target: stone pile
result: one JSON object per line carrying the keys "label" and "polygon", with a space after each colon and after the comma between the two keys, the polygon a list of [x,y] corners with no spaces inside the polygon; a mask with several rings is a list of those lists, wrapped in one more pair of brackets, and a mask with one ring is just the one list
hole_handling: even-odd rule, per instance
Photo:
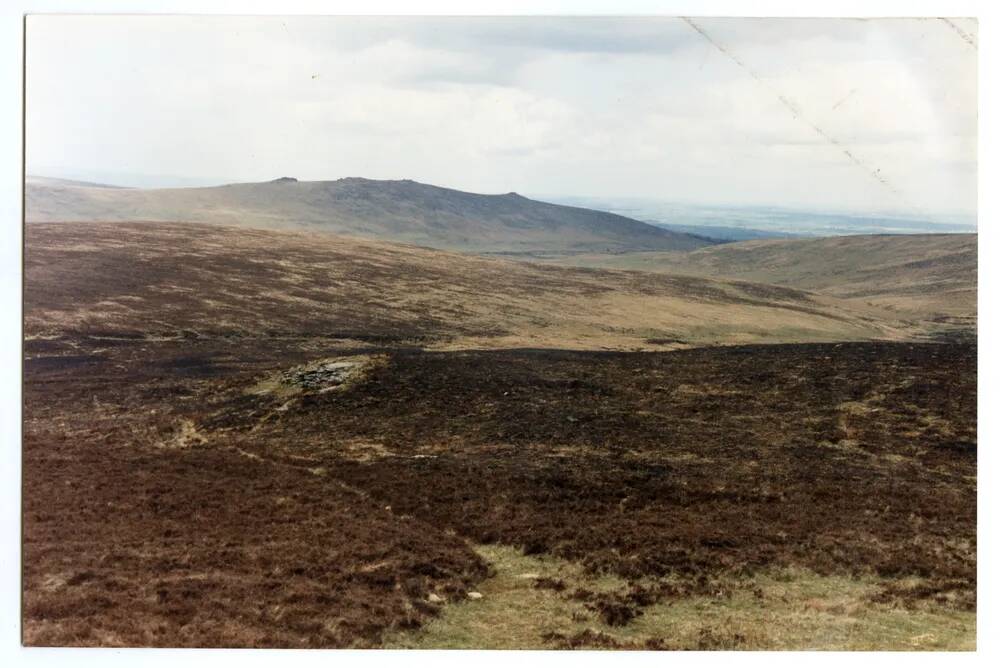
{"label": "stone pile", "polygon": [[359,366],[359,362],[343,361],[327,362],[311,367],[292,370],[286,373],[282,378],[285,383],[299,386],[305,389],[321,390],[338,386],[344,383],[355,369]]}

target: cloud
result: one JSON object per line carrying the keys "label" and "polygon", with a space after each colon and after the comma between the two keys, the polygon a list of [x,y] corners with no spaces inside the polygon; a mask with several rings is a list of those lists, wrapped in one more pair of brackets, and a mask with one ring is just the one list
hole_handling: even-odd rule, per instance
{"label": "cloud", "polygon": [[[32,16],[28,25],[28,170],[129,172],[258,181],[283,174],[320,179],[353,175],[413,179],[484,192],[522,191],[601,196],[628,195],[722,203],[742,202],[970,211],[975,209],[976,51],[949,26],[937,21],[756,20],[700,19],[698,25],[739,59],[742,67],[677,19],[207,17]],[[842,146],[893,184],[889,190],[844,156]],[[961,22],[962,29],[975,36],[975,23]]]}

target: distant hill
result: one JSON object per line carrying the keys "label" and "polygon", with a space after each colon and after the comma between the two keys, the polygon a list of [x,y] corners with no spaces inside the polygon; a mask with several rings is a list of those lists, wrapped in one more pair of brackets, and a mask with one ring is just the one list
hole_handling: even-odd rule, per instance
{"label": "distant hill", "polygon": [[304,182],[286,176],[269,182],[236,184],[213,187],[160,189],[110,188],[98,185],[32,177],[26,183],[26,222],[138,221],[212,223],[270,229],[326,231],[471,252],[618,252],[640,250],[691,250],[715,243],[707,238],[663,229],[613,213],[535,201],[513,193],[498,195],[476,194],[408,181],[381,181],[358,178]]}
{"label": "distant hill", "polygon": [[29,188],[38,187],[51,187],[55,188],[62,187],[81,187],[122,189],[120,186],[84,181],[29,175],[26,178],[26,184]]}
{"label": "distant hill", "polygon": [[762,239],[781,238],[797,238],[801,235],[786,232],[765,230],[741,227],[713,225],[675,224],[653,221],[644,221],[655,226],[672,231],[697,235],[724,242],[731,242]]}
{"label": "distant hill", "polygon": [[501,260],[331,234],[262,230],[198,224],[118,223],[40,224],[27,226],[25,244],[25,326],[28,337],[42,347],[61,337],[89,337],[98,340],[156,340],[193,338],[231,341],[243,339],[294,340],[310,337],[378,342],[394,341],[438,348],[476,348],[667,349],[678,346],[729,343],[898,339],[911,337],[915,331],[886,310],[775,286],[648,273],[570,268]]}
{"label": "distant hill", "polygon": [[580,255],[558,258],[559,264],[600,268],[627,269],[769,283],[878,305],[920,317],[975,319],[977,297],[977,234],[908,234],[904,235],[861,235],[806,239],[771,239],[724,244],[682,253],[666,252]]}

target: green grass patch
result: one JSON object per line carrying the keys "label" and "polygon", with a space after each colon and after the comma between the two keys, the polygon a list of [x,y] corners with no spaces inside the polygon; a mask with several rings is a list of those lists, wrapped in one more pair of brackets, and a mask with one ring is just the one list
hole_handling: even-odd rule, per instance
{"label": "green grass patch", "polygon": [[[607,626],[585,603],[570,596],[579,588],[597,592],[624,591],[629,584],[617,577],[587,575],[579,565],[546,556],[526,556],[512,547],[491,545],[476,550],[495,567],[496,575],[483,582],[479,590],[483,598],[442,606],[440,615],[417,631],[394,634],[386,639],[385,647],[423,649],[464,648],[493,649],[540,649],[566,646],[557,639],[575,639],[576,647],[614,647],[643,649],[649,646],[698,650],[730,649],[741,650],[974,650],[976,646],[976,614],[930,603],[910,609],[870,601],[885,581],[872,577],[821,576],[800,570],[767,573],[731,582],[726,595],[702,595],[667,600],[641,609],[643,613],[624,626]],[[561,581],[567,587],[561,591],[535,586],[540,577]]]}

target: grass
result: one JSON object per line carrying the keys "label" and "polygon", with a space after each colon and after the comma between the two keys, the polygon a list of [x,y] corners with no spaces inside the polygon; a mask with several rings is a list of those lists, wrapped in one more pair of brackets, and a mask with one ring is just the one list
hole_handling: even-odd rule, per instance
{"label": "grass", "polygon": [[[678,649],[795,650],[974,650],[976,646],[976,614],[929,603],[912,610],[869,601],[883,582],[875,577],[820,576],[804,570],[770,572],[737,582],[730,596],[695,596],[652,605],[624,628],[605,625],[584,604],[567,596],[578,587],[600,592],[624,589],[626,582],[616,577],[588,575],[576,564],[549,557],[526,556],[512,547],[491,545],[476,548],[482,557],[492,564],[497,573],[479,586],[483,598],[444,606],[439,616],[418,630],[388,636],[385,647],[420,649],[476,648],[483,649],[540,649],[557,647],[544,639],[547,634],[608,639],[624,647],[644,648],[651,638]],[[558,578],[568,585],[563,593],[534,587],[538,577]]]}

